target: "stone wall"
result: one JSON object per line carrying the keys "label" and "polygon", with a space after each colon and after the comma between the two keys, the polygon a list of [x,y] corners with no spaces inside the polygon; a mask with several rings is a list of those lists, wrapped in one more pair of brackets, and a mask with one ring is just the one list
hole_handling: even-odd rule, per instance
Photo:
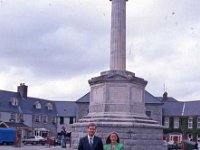
{"label": "stone wall", "polygon": [[30,114],[25,114],[23,115],[24,123],[24,124],[30,127],[32,127],[32,115]]}
{"label": "stone wall", "polygon": [[[154,120],[158,121],[159,124],[162,125],[162,105],[150,104],[145,104],[146,111],[151,111],[151,118]],[[77,119],[79,119],[88,114],[89,104],[90,103],[80,103],[79,105],[78,103]]]}
{"label": "stone wall", "polygon": [[77,106],[77,111],[76,118],[78,122],[78,119],[82,118],[88,114],[89,110],[89,103],[77,103],[78,108]]}
{"label": "stone wall", "polygon": [[32,122],[32,126],[33,130],[35,128],[44,128],[50,131],[52,136],[56,136],[57,134],[57,129],[56,131],[57,127],[57,124],[52,122],[52,121],[55,116],[50,116],[49,114],[48,118],[48,122],[46,123],[42,122],[44,121],[36,122],[35,123],[34,116]]}
{"label": "stone wall", "polygon": [[146,111],[150,111],[151,113],[151,118],[154,120],[158,121],[159,124],[162,125],[162,105],[150,104],[145,104]]}
{"label": "stone wall", "polygon": [[9,120],[11,116],[11,112],[0,112],[1,113],[1,117],[0,120],[5,122],[9,122]]}
{"label": "stone wall", "polygon": [[[162,138],[163,134],[162,129],[158,127],[148,126],[138,125],[134,126],[134,124],[131,128],[131,126],[115,124],[110,125],[106,124],[100,124],[99,126],[98,124],[96,135],[102,138],[103,143],[105,144],[106,138],[108,137],[109,133],[114,131],[118,133],[120,140],[120,142],[124,144],[126,149],[127,150],[166,150],[166,148],[163,144]],[[74,132],[72,134],[72,148],[77,149],[80,137],[86,136],[87,134],[87,127],[85,126],[79,126],[74,128]]]}

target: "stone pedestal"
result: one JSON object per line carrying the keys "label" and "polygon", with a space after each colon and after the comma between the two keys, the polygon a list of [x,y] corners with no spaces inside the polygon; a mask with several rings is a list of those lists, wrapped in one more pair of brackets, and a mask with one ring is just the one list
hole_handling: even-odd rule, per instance
{"label": "stone pedestal", "polygon": [[81,119],[73,125],[72,140],[72,148],[77,149],[79,139],[87,134],[87,126],[90,122],[94,122],[97,126],[97,131],[96,135],[100,136],[104,143],[109,133],[114,131],[118,133],[121,141],[125,146],[127,150],[164,150],[166,149],[163,145],[162,137],[163,135],[162,127],[155,121],[149,118],[145,115],[144,96],[145,87],[147,83],[145,80],[134,76],[136,74],[126,71],[119,71],[113,70],[111,71],[102,72],[99,77],[92,78],[89,82],[91,89],[90,99],[89,114],[85,117]]}
{"label": "stone pedestal", "polygon": [[126,71],[113,70],[111,71],[101,72],[101,76],[93,78],[89,81],[91,88],[89,114],[90,115],[94,114],[95,116],[98,115],[110,113],[111,114],[116,114],[120,113],[122,115],[127,115],[136,114],[140,116],[144,116],[145,111],[144,102],[144,89],[147,83],[146,81],[140,78],[135,77],[135,74],[131,72]]}
{"label": "stone pedestal", "polygon": [[[143,123],[140,124],[131,122],[127,123],[111,122],[107,122],[103,121],[98,122],[96,121],[97,126],[97,130],[96,135],[102,138],[102,139],[105,144],[105,141],[109,133],[115,131],[117,132],[120,138],[120,142],[124,144],[126,149],[127,150],[167,150],[167,148],[163,146],[163,141],[161,140],[163,135],[162,130],[159,126],[154,125],[150,125]],[[75,124],[74,129],[72,136],[72,147],[73,149],[77,149],[79,138],[85,136],[87,132],[87,122],[83,123],[81,123]]]}

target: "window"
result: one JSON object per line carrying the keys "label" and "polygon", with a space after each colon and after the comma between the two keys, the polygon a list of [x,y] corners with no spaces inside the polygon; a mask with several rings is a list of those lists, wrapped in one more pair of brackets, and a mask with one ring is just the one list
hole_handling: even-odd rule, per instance
{"label": "window", "polygon": [[70,117],[69,122],[69,124],[73,124],[74,122],[72,121],[74,121],[73,117]]}
{"label": "window", "polygon": [[146,111],[146,115],[149,117],[151,117],[151,111]]}
{"label": "window", "polygon": [[13,97],[12,99],[11,97],[11,105],[14,106],[18,106],[19,102],[17,98]]}
{"label": "window", "polygon": [[24,114],[20,113],[18,115],[18,121],[20,122],[24,122],[23,115]]}
{"label": "window", "polygon": [[197,137],[197,141],[200,142],[200,134],[198,134]]}
{"label": "window", "polygon": [[188,127],[190,130],[193,126],[193,119],[194,118],[190,117],[188,119]]}
{"label": "window", "polygon": [[64,117],[60,117],[60,124],[64,124]]}
{"label": "window", "polygon": [[177,128],[175,129],[179,128],[179,117],[174,117],[174,128]]}
{"label": "window", "polygon": [[169,117],[165,117],[164,120],[164,126],[165,128],[169,128]]}
{"label": "window", "polygon": [[43,123],[47,123],[48,121],[48,117],[47,116],[43,116]]}
{"label": "window", "polygon": [[76,121],[76,117],[74,117],[73,120],[74,124]]}
{"label": "window", "polygon": [[16,120],[16,113],[12,113],[11,112],[10,121],[15,122]]}
{"label": "window", "polygon": [[56,117],[53,117],[52,122],[54,125],[56,122]]}
{"label": "window", "polygon": [[193,140],[193,135],[192,134],[188,134],[188,140],[191,141]]}
{"label": "window", "polygon": [[38,100],[35,104],[35,108],[37,109],[41,109],[41,105],[39,101]]}
{"label": "window", "polygon": [[41,116],[37,115],[35,117],[35,122],[41,122]]}
{"label": "window", "polygon": [[200,117],[198,117],[197,120],[197,128],[200,128]]}
{"label": "window", "polygon": [[169,137],[169,141],[173,143],[181,143],[182,141],[182,134],[175,134],[177,133],[173,134],[174,133],[171,134],[170,132]]}
{"label": "window", "polygon": [[53,110],[53,105],[51,103],[48,103],[46,104],[47,110]]}

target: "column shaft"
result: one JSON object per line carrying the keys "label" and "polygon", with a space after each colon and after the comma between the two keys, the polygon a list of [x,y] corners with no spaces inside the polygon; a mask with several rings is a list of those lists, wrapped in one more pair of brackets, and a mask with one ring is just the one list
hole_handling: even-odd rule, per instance
{"label": "column shaft", "polygon": [[110,53],[110,70],[126,70],[126,0],[112,0],[112,4],[111,25],[111,34]]}

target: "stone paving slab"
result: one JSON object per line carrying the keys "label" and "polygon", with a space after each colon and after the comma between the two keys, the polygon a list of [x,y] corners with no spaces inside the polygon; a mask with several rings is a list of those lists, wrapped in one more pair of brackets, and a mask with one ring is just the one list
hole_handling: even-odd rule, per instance
{"label": "stone paving slab", "polygon": [[59,146],[54,147],[42,146],[36,146],[28,145],[20,147],[10,146],[4,146],[0,145],[0,150],[72,150],[72,149],[68,147],[66,148],[62,148]]}

